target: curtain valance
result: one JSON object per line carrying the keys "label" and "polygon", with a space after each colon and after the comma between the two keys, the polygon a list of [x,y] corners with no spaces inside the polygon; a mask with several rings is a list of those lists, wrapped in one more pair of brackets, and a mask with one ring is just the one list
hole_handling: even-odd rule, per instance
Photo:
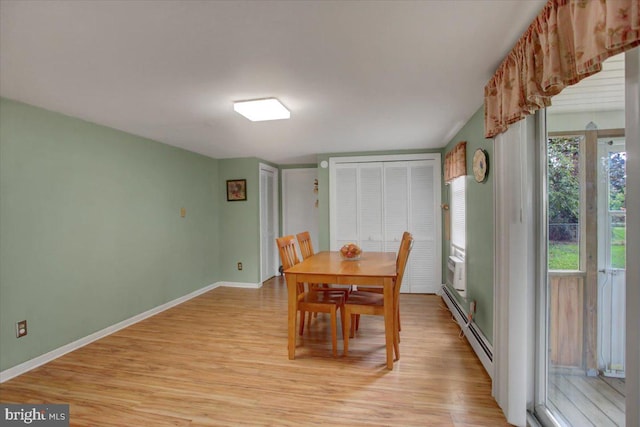
{"label": "curtain valance", "polygon": [[640,45],[640,0],[549,0],[543,9],[499,67],[493,77],[485,87],[485,137],[491,138],[505,131],[509,124],[519,121],[527,115],[551,105],[550,99],[564,88],[600,71],[602,62],[612,56]]}
{"label": "curtain valance", "polygon": [[460,176],[466,175],[466,141],[457,143],[454,148],[445,155],[444,174],[445,182],[448,182]]}

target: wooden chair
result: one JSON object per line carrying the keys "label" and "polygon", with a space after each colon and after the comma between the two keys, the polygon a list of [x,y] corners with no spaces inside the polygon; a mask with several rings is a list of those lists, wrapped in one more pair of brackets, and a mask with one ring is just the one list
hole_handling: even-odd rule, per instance
{"label": "wooden chair", "polygon": [[[364,287],[358,286],[358,291],[365,292],[370,292],[382,294],[384,289],[381,287]],[[402,236],[401,243],[411,236],[411,232],[405,231]],[[397,318],[398,330],[401,331],[400,311],[398,309]],[[357,331],[359,327],[360,316],[357,314],[355,322],[355,330]]]}
{"label": "wooden chair", "polygon": [[[296,236],[303,259],[307,259],[315,253],[313,248],[310,233],[307,231],[296,234]],[[337,293],[344,296],[346,298],[351,288],[333,288],[326,284],[309,283],[308,286],[310,291],[333,293]],[[307,323],[310,324],[313,317],[317,317],[317,313],[308,312]]]}
{"label": "wooden chair", "polygon": [[[306,259],[315,254],[313,247],[309,231],[304,231],[296,235],[300,249],[303,259]],[[309,284],[310,290],[323,292],[327,292],[342,293],[347,298],[350,291],[351,291],[351,287],[332,287],[327,284]]]}
{"label": "wooden chair", "polygon": [[[296,288],[297,296],[297,309],[300,313],[300,325],[299,334],[303,335],[306,312],[318,313],[318,312],[330,314],[333,356],[337,358],[337,310],[340,309],[341,319],[342,325],[344,325],[344,306],[345,298],[343,293],[338,294],[334,293],[316,292],[305,290],[303,283],[298,283]],[[300,262],[298,258],[295,246],[295,236],[289,235],[275,239],[277,244],[282,264],[285,271]]]}
{"label": "wooden chair", "polygon": [[[355,335],[355,316],[363,314],[366,315],[384,315],[384,299],[382,294],[357,290],[350,293],[349,297],[344,306],[344,316],[345,320],[343,333],[344,345],[344,355],[348,356],[349,337]],[[413,245],[413,237],[409,234],[406,238],[402,240],[396,262],[396,270],[397,276],[394,283],[394,299],[395,303],[394,312],[394,316],[398,319],[399,307],[399,293],[409,255]],[[394,339],[393,343],[397,361],[400,358],[399,347],[399,331],[397,322],[395,322]]]}

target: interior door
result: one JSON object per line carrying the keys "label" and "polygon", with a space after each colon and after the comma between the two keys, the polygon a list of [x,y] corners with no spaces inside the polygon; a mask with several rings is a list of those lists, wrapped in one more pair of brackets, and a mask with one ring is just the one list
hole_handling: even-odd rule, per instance
{"label": "interior door", "polygon": [[317,176],[317,168],[302,168],[300,169],[286,169],[282,171],[282,183],[283,235],[293,235],[305,231],[309,231],[314,246],[314,250],[318,251],[318,197],[316,184]]}
{"label": "interior door", "polygon": [[261,241],[261,269],[260,276],[262,282],[276,275],[278,267],[278,254],[276,249],[275,240],[278,234],[278,173],[277,169],[261,163],[260,168],[260,219]]}

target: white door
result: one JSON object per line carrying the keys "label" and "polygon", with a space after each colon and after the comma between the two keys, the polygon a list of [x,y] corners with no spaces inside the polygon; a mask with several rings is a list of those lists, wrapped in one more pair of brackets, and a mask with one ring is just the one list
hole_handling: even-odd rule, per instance
{"label": "white door", "polygon": [[318,209],[317,202],[318,198],[317,187],[317,168],[305,168],[303,169],[286,169],[282,171],[282,183],[283,235],[295,235],[304,231],[309,231],[315,251],[318,251]]}
{"label": "white door", "polygon": [[261,263],[260,277],[262,282],[276,275],[278,267],[278,254],[275,242],[278,232],[278,173],[277,169],[260,163],[260,222],[261,244],[261,251],[260,255]]}
{"label": "white door", "polygon": [[441,256],[440,197],[440,167],[433,162],[423,161],[416,161],[408,163],[408,205],[409,229],[412,233],[414,238],[414,245],[407,266],[407,284],[411,287],[406,292],[419,293],[436,293],[441,285]]}
{"label": "white door", "polygon": [[401,291],[408,293],[436,293],[441,285],[441,238],[439,209],[440,205],[440,168],[439,155],[432,158],[418,160],[385,158],[373,162],[373,157],[365,158],[332,160],[330,217],[331,249],[336,250],[346,242],[354,242],[360,245],[364,251],[385,251],[397,253],[402,235],[406,231],[411,232],[415,239]]}

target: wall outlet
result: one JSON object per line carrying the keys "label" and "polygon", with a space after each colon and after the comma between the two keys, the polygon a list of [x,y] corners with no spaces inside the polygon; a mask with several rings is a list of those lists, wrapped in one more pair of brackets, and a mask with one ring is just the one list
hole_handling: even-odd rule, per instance
{"label": "wall outlet", "polygon": [[242,262],[238,262],[237,265],[237,269],[241,271],[243,268]]}
{"label": "wall outlet", "polygon": [[27,322],[28,321],[24,320],[16,323],[16,338],[20,338],[27,335]]}

